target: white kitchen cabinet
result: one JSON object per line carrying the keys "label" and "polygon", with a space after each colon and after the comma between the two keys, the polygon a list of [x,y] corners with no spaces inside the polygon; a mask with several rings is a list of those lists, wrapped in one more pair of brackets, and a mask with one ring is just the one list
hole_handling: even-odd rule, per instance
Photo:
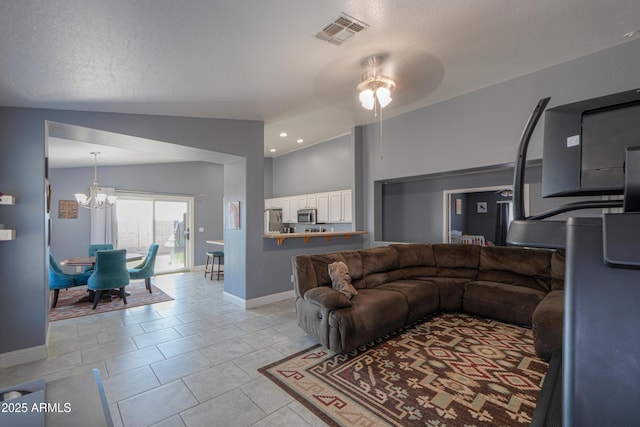
{"label": "white kitchen cabinet", "polygon": [[[283,223],[287,223],[294,222],[292,219],[291,198],[287,197],[283,198],[279,198],[281,207],[283,212],[282,219]],[[295,204],[298,201],[294,198]]]}
{"label": "white kitchen cabinet", "polygon": [[300,195],[302,196],[297,196],[297,209],[304,209],[308,207],[307,202],[307,195]]}
{"label": "white kitchen cabinet", "polygon": [[342,208],[342,222],[352,222],[352,190],[345,190],[341,192]]}
{"label": "white kitchen cabinet", "polygon": [[317,210],[317,194],[309,194],[307,195],[306,196],[306,207],[309,208],[316,208]]}
{"label": "white kitchen cabinet", "polygon": [[331,223],[346,222],[352,222],[352,194],[351,190],[344,190],[342,191],[337,191],[328,193],[329,205],[329,217],[327,222]]}
{"label": "white kitchen cabinet", "polygon": [[265,209],[282,209],[282,219],[283,223],[292,223],[297,221],[298,197],[294,196],[295,197],[281,197],[277,198],[265,199]]}
{"label": "white kitchen cabinet", "polygon": [[298,219],[297,220],[298,202],[298,198],[296,197],[291,197],[290,200],[290,212],[289,221],[286,222],[293,223],[297,223]]}
{"label": "white kitchen cabinet", "polygon": [[271,209],[279,207],[277,206],[276,205],[276,200],[278,199],[271,198],[269,199],[265,199],[265,209]]}
{"label": "white kitchen cabinet", "polygon": [[317,208],[317,194],[307,194],[305,195],[301,195],[297,196],[297,202],[298,200],[297,207],[298,209]]}
{"label": "white kitchen cabinet", "polygon": [[320,223],[325,223],[329,222],[329,193],[320,193],[316,195],[316,200],[317,204],[316,208],[317,210],[317,214],[316,221]]}
{"label": "white kitchen cabinet", "polygon": [[352,222],[352,190],[345,190],[285,197],[265,199],[265,208],[278,208],[283,210],[283,223],[297,223],[297,211],[300,209],[313,208],[317,209],[316,221],[319,223],[339,223]]}

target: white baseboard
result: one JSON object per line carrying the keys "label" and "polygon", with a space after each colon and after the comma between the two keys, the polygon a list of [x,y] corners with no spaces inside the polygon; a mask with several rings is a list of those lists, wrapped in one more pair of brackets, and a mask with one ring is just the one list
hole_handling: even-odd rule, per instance
{"label": "white baseboard", "polygon": [[48,357],[47,345],[41,345],[39,346],[33,347],[0,354],[0,369],[8,368],[11,367],[44,359]]}
{"label": "white baseboard", "polygon": [[248,300],[243,299],[236,296],[227,292],[223,292],[223,296],[224,300],[232,303],[244,309],[250,309],[295,297],[295,292],[292,290],[279,293],[265,296]]}

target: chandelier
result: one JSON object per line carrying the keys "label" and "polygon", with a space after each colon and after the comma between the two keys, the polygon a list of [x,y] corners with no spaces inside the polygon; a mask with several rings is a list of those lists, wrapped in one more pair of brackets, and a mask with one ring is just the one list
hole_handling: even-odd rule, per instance
{"label": "chandelier", "polygon": [[373,110],[375,115],[385,107],[392,101],[391,92],[395,89],[396,85],[395,81],[388,77],[383,76],[379,74],[379,67],[381,62],[381,58],[377,56],[373,56],[366,61],[371,69],[364,73],[362,77],[362,81],[357,87],[359,94],[359,99],[363,107],[368,110]]}
{"label": "chandelier", "polygon": [[100,152],[95,152],[91,152],[90,154],[94,155],[94,178],[93,182],[89,188],[89,195],[81,193],[75,193],[75,198],[80,206],[90,209],[101,209],[114,204],[116,200],[116,195],[108,195],[100,190],[102,190],[98,182],[97,175],[97,157]]}

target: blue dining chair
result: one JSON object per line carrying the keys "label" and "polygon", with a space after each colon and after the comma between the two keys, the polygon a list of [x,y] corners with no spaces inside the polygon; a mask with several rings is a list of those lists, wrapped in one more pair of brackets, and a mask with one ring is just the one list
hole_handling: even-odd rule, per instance
{"label": "blue dining chair", "polygon": [[[99,250],[112,250],[114,249],[113,244],[90,244],[89,247],[88,252],[88,256],[95,256],[96,252]],[[86,266],[83,271],[87,272],[92,273],[94,268],[94,266]]]}
{"label": "blue dining chair", "polygon": [[57,304],[60,290],[73,287],[87,285],[90,274],[87,273],[71,274],[66,273],[62,270],[52,254],[49,254],[49,288],[54,291],[54,296],[51,308],[55,308]]}
{"label": "blue dining chair", "polygon": [[155,243],[150,245],[147,256],[142,263],[138,265],[133,268],[128,270],[131,279],[135,280],[140,279],[145,279],[145,286],[149,293],[152,293],[151,284],[150,278],[155,275],[154,270],[156,257],[158,251],[159,245]]}
{"label": "blue dining chair", "polygon": [[130,278],[126,264],[126,249],[119,249],[117,250],[109,250],[97,251],[95,255],[96,257],[95,268],[88,280],[88,289],[94,292],[93,310],[96,308],[103,291],[115,289],[119,289],[121,297],[125,305],[127,304],[125,291],[124,287],[129,284]]}

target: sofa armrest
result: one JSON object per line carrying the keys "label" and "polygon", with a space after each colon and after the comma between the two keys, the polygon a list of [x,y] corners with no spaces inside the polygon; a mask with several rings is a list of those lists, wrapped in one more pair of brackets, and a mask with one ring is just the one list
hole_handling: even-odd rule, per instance
{"label": "sofa armrest", "polygon": [[311,289],[304,293],[304,298],[306,301],[314,303],[322,307],[328,311],[352,306],[352,302],[342,293],[332,288],[326,286],[322,286]]}
{"label": "sofa armrest", "polygon": [[560,290],[556,290],[548,293],[546,297],[539,303],[532,315],[532,330],[534,341],[534,346],[537,356],[544,360],[549,360],[555,350],[562,349],[563,339],[564,297],[564,291]]}

